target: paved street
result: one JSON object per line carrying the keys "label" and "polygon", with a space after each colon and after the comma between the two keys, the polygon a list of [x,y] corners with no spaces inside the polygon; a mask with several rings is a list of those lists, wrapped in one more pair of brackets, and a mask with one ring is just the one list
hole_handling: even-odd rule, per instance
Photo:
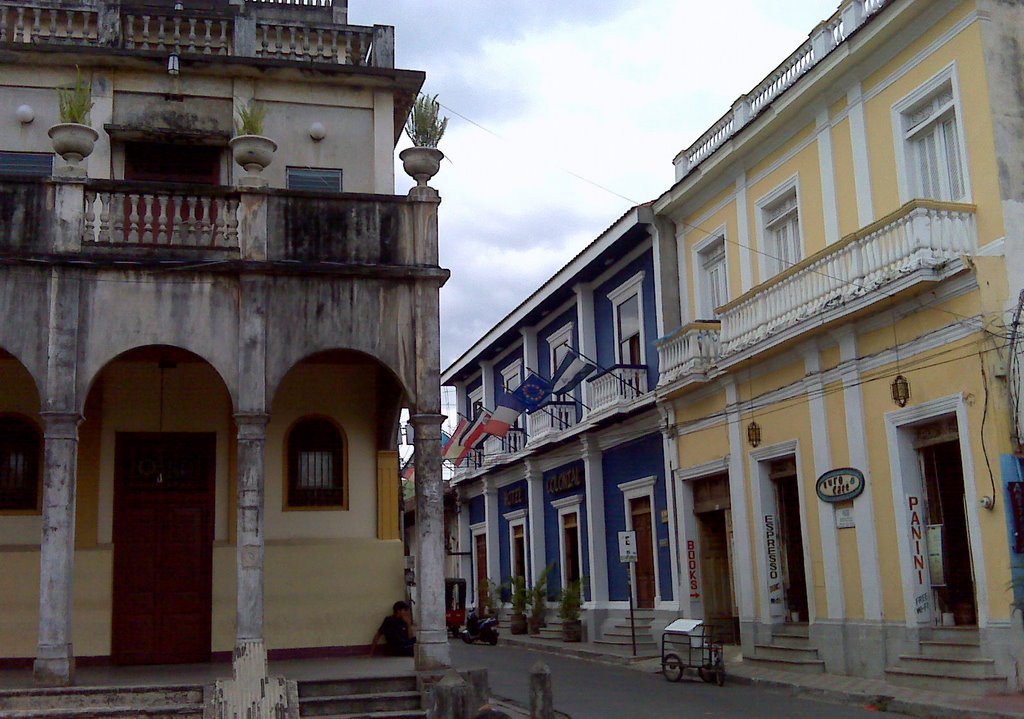
{"label": "paved street", "polygon": [[453,659],[459,667],[482,666],[488,669],[493,695],[524,704],[528,703],[529,669],[539,657],[546,662],[552,673],[555,708],[574,719],[655,719],[681,717],[710,717],[756,719],[817,719],[826,718],[844,719],[894,717],[901,715],[792,697],[785,694],[727,682],[723,688],[686,677],[679,683],[670,683],[659,674],[556,655],[536,653],[522,648],[505,646],[468,645],[452,642]]}

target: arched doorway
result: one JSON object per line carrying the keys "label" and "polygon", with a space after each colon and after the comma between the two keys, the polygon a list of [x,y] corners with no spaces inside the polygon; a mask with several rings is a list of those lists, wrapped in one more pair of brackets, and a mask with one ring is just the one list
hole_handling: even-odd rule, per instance
{"label": "arched doorway", "polygon": [[80,428],[80,516],[94,521],[97,542],[113,544],[111,604],[110,657],[117,664],[181,663],[208,661],[212,650],[213,584],[213,548],[215,539],[225,539],[228,511],[227,474],[233,441],[231,400],[223,380],[209,363],[191,352],[170,346],[148,346],[127,351],[107,364],[94,380],[85,403],[85,421]]}

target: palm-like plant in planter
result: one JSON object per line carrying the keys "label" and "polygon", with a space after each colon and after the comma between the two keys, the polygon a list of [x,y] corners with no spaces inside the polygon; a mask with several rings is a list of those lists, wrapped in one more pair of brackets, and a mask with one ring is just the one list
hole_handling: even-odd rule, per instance
{"label": "palm-like plant in planter", "polygon": [[541,573],[537,580],[529,591],[530,614],[529,621],[529,634],[539,634],[541,627],[545,626],[548,586],[548,579],[554,565],[549,564]]}
{"label": "palm-like plant in planter", "polygon": [[73,86],[58,89],[59,118],[60,123],[49,128],[48,133],[56,153],[68,163],[69,167],[65,174],[76,176],[84,176],[85,172],[81,165],[82,161],[92,153],[99,134],[88,124],[89,114],[93,106],[90,83],[83,79],[79,73]]}
{"label": "palm-like plant in planter", "polygon": [[440,104],[437,100],[437,95],[431,96],[421,93],[414,103],[405,127],[406,133],[415,147],[404,149],[400,154],[405,172],[418,181],[418,185],[423,186],[438,172],[443,154],[437,147],[447,128],[448,118],[440,115]]}
{"label": "palm-like plant in planter", "polygon": [[246,174],[238,183],[247,186],[262,186],[267,183],[259,175],[272,161],[278,144],[263,135],[264,123],[266,116],[266,107],[251,99],[248,104],[238,108],[235,126],[236,134],[229,142],[235,162],[246,170]]}
{"label": "palm-like plant in planter", "polygon": [[526,610],[529,605],[529,591],[527,587],[525,577],[521,576],[512,577],[511,586],[511,597],[512,613],[510,619],[510,630],[511,634],[526,634],[527,628]]}
{"label": "palm-like plant in planter", "polygon": [[562,637],[564,642],[580,642],[582,638],[582,626],[580,618],[582,606],[582,580],[576,580],[569,583],[562,591],[559,596],[559,616],[562,621]]}

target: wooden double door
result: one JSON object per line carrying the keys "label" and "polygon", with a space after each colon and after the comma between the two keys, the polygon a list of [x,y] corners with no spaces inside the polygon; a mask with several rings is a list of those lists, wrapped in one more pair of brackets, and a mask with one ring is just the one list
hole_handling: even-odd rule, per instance
{"label": "wooden double door", "polygon": [[214,524],[215,433],[118,433],[116,439],[112,645],[112,660],[119,664],[185,663],[209,661],[211,645],[212,577],[212,551]]}

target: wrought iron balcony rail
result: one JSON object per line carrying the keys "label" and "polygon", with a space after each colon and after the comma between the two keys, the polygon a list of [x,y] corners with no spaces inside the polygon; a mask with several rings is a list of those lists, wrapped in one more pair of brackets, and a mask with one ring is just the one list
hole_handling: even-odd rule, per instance
{"label": "wrought iron balcony rail", "polygon": [[246,3],[231,3],[221,8],[196,8],[187,6],[177,11],[170,6],[92,2],[57,3],[46,0],[0,0],[0,42],[15,45],[54,44],[108,47],[126,50],[153,51],[183,55],[192,54],[253,57],[388,68],[394,68],[394,29],[390,26],[357,26],[335,21],[330,0],[250,0]]}

